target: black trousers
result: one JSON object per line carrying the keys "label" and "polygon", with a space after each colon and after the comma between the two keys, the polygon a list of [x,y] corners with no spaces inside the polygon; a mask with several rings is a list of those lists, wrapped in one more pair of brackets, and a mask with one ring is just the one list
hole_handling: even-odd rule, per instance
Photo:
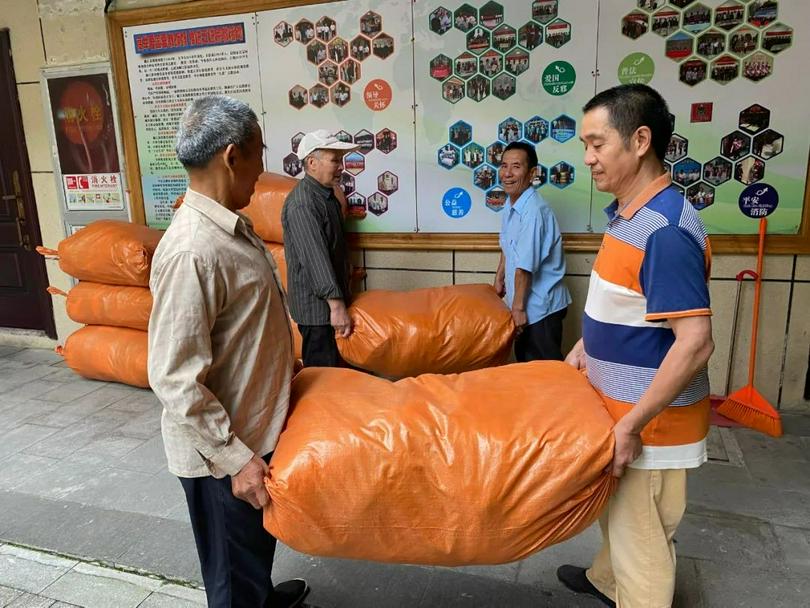
{"label": "black trousers", "polygon": [[[218,479],[209,476],[197,478],[179,478],[186,496],[209,608],[272,608],[276,607],[271,578],[276,539],[262,528],[262,510],[256,510],[248,503],[233,496],[230,476]],[[270,454],[263,458],[269,462]]]}
{"label": "black trousers", "polygon": [[302,338],[302,358],[304,367],[342,367],[342,361],[337,346],[334,328],[330,325],[297,325]]}
{"label": "black trousers", "polygon": [[514,347],[516,360],[521,363],[534,360],[565,360],[561,350],[563,322],[567,312],[567,307],[531,324],[526,326],[515,341]]}

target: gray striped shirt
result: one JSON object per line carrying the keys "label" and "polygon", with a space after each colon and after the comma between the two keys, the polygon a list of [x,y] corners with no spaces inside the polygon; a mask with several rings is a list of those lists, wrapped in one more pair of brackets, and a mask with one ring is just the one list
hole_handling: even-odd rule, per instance
{"label": "gray striped shirt", "polygon": [[283,206],[281,218],[284,235],[285,256],[287,264],[288,298],[291,316],[299,325],[330,325],[330,310],[326,300],[340,298],[348,305],[350,296],[349,281],[349,260],[340,205],[331,187],[324,186],[307,174],[288,195]]}

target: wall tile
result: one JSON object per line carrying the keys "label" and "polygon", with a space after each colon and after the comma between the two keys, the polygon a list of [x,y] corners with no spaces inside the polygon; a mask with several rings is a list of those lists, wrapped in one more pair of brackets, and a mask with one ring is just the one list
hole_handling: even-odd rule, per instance
{"label": "wall tile", "polygon": [[[748,269],[756,270],[756,254],[749,254],[745,255],[721,255],[713,256],[712,265],[712,278],[734,278],[741,270]],[[792,275],[793,256],[787,255],[767,255],[763,261],[763,278],[770,280],[790,280]]]}
{"label": "wall tile", "polygon": [[803,396],[808,367],[808,355],[810,351],[810,314],[808,314],[808,303],[810,303],[810,284],[804,283],[794,285],[791,311],[791,315],[787,339],[787,348],[784,368],[782,396],[780,405],[781,409],[810,411],[810,400],[805,400]]}
{"label": "wall tile", "polygon": [[566,272],[570,275],[581,275],[590,276],[593,265],[596,255],[595,253],[587,253],[574,252],[565,254],[566,264]]}
{"label": "wall tile", "polygon": [[109,60],[109,54],[103,9],[104,3],[96,0],[38,0],[44,42],[48,66],[66,65]]}
{"label": "wall tile", "polygon": [[495,277],[495,273],[457,272],[454,275],[454,284],[458,285],[467,284],[476,284],[483,283],[492,285]]}
{"label": "wall tile", "polygon": [[366,279],[366,289],[407,290],[432,287],[452,285],[452,272],[427,272],[421,271],[399,270],[369,269]]}
{"label": "wall tile", "polygon": [[23,121],[23,126],[31,171],[50,172],[54,171],[49,139],[48,126],[50,119],[45,117],[41,94],[41,88],[39,83],[18,85],[18,92]]}
{"label": "wall tile", "polygon": [[452,271],[452,251],[422,251],[400,250],[365,250],[365,263],[367,268],[390,269],[437,270]]}
{"label": "wall tile", "polygon": [[500,253],[496,251],[455,251],[455,271],[490,272],[494,273],[497,269],[500,257]]}
{"label": "wall tile", "polygon": [[[16,0],[0,0],[0,27],[8,27],[10,31],[11,44],[16,78],[17,82],[38,82],[40,77],[40,69],[45,63],[45,58],[42,40],[37,3],[31,0],[24,1]],[[104,39],[106,44],[106,33]]]}
{"label": "wall tile", "polygon": [[806,255],[798,255],[796,262],[796,271],[795,280],[810,280],[810,256]]}

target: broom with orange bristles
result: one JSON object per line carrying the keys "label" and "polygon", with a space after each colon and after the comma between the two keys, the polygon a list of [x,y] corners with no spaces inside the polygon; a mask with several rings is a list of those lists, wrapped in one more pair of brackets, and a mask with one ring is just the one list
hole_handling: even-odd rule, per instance
{"label": "broom with orange bristles", "polygon": [[765,232],[766,232],[767,221],[763,216],[760,220],[759,231],[759,240],[753,310],[753,320],[749,359],[748,382],[744,387],[729,395],[723,403],[717,408],[718,413],[745,426],[762,432],[775,437],[780,437],[783,433],[781,420],[777,410],[754,388],[754,382],[758,328]]}

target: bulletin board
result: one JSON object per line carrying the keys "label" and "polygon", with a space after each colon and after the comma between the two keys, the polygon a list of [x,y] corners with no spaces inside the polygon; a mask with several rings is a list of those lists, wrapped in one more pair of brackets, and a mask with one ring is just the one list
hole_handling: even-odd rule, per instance
{"label": "bulletin board", "polygon": [[230,3],[203,1],[108,13],[108,32],[118,95],[133,218],[157,227],[169,224],[172,203],[185,189],[185,174],[173,156],[173,136],[180,113],[191,98],[208,93],[225,93],[244,100],[260,114],[267,148],[266,169],[302,177],[295,151],[304,132],[325,127],[361,147],[346,159],[342,183],[350,205],[349,228],[357,244],[365,248],[495,249],[505,195],[498,183],[497,168],[504,145],[521,139],[536,144],[540,165],[534,186],[556,211],[569,250],[594,250],[599,244],[610,197],[593,189],[577,135],[584,103],[596,92],[622,82],[646,82],[660,91],[670,104],[676,133],[668,149],[667,164],[675,183],[702,215],[716,251],[755,251],[757,221],[741,213],[769,215],[769,252],[810,253],[810,221],[806,210],[810,129],[800,103],[810,95],[810,79],[800,67],[810,48],[800,24],[810,22],[810,5],[800,2],[695,0],[529,0],[487,1],[405,0],[314,3],[249,0]]}

